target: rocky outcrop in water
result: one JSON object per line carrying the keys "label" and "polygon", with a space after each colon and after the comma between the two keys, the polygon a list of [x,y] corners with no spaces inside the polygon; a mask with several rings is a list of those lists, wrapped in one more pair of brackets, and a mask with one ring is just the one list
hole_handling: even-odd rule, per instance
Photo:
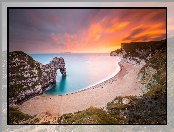
{"label": "rocky outcrop in water", "polygon": [[44,65],[39,62],[36,61],[30,56],[21,51],[15,51],[9,53],[9,91],[9,104],[17,104],[23,102],[23,101],[32,97],[43,93],[47,87],[54,84],[56,81],[57,70],[60,69],[62,76],[66,76],[66,71],[64,59],[62,57],[58,58],[56,57],[48,64]]}

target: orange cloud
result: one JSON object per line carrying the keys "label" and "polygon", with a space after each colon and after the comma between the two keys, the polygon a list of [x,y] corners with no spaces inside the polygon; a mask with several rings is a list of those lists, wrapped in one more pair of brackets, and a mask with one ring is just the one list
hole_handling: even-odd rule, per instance
{"label": "orange cloud", "polygon": [[148,41],[156,39],[165,39],[166,35],[166,26],[165,22],[159,22],[161,23],[151,24],[142,24],[132,28],[131,31],[130,35],[124,38],[123,40],[126,41],[126,40],[131,41]]}
{"label": "orange cloud", "polygon": [[88,31],[89,37],[91,40],[95,41],[99,40],[99,39],[101,35],[99,34],[101,34],[103,30],[100,24],[98,23],[94,23],[96,24],[92,24],[89,29]]}
{"label": "orange cloud", "polygon": [[111,22],[111,24],[114,24],[118,22],[119,18],[114,18]]}
{"label": "orange cloud", "polygon": [[162,23],[159,23],[152,25],[151,26],[152,29],[158,29],[165,30],[166,28],[166,23],[164,22],[160,22]]}
{"label": "orange cloud", "polygon": [[122,29],[126,27],[130,22],[120,22],[122,23],[117,23],[106,29],[106,32],[111,33]]}
{"label": "orange cloud", "polygon": [[79,42],[77,40],[77,35],[76,34],[72,34],[72,35],[67,33],[63,33],[65,34],[60,36],[63,38],[63,42],[62,42],[65,48],[69,50],[71,50],[78,47],[79,46]]}
{"label": "orange cloud", "polygon": [[69,49],[75,52],[84,52],[82,53],[89,52],[106,52],[110,53],[109,52],[116,49],[120,47],[120,44],[124,41],[128,42],[137,41],[149,41],[157,39],[157,40],[165,38],[165,26],[166,26],[164,21],[150,21],[151,17],[156,17],[153,19],[161,19],[154,13],[149,16],[145,12],[142,16],[142,12],[138,12],[138,19],[141,15],[143,20],[144,21],[137,21],[137,19],[133,19],[137,16],[136,12],[132,12],[136,14],[129,13],[135,17],[130,16],[124,17],[122,17],[122,19],[118,16],[106,16],[101,19],[91,20],[90,22],[89,28],[85,27],[77,34],[67,34],[69,33],[62,34],[63,43],[65,49]]}
{"label": "orange cloud", "polygon": [[104,17],[99,23],[103,26],[107,26],[109,22],[108,19],[108,17]]}

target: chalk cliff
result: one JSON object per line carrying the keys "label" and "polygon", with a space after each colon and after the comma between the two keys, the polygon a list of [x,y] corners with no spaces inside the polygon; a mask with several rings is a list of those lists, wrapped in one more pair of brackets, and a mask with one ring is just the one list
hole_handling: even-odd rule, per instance
{"label": "chalk cliff", "polygon": [[162,85],[162,86],[166,85],[166,52],[167,44],[166,40],[162,40],[160,41],[140,42],[123,43],[121,44],[121,48],[111,52],[110,55],[111,56],[119,56],[119,57],[123,62],[131,64],[135,66],[141,67],[141,69],[137,75],[137,80],[142,84],[141,88],[144,93],[147,93],[152,87]]}
{"label": "chalk cliff", "polygon": [[133,64],[133,65],[141,67],[147,63],[155,54],[156,53],[165,49],[166,49],[166,40],[162,40],[160,41],[141,42],[137,42],[125,43],[121,43],[121,48],[114,51],[111,51],[110,56],[119,56],[120,58],[123,62]]}
{"label": "chalk cliff", "polygon": [[20,103],[25,100],[34,96],[41,94],[45,91],[48,86],[53,85],[56,81],[57,70],[60,69],[62,76],[66,76],[66,71],[64,59],[62,57],[58,58],[56,57],[48,64],[44,65],[39,62],[35,61],[32,57],[21,51],[15,51],[9,53],[9,68],[8,66],[9,72],[9,90],[8,88],[9,96],[9,104],[16,104]]}

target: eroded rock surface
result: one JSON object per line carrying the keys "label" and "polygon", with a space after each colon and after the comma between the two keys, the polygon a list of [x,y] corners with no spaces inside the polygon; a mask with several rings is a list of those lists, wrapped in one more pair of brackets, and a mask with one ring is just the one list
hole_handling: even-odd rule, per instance
{"label": "eroded rock surface", "polygon": [[166,40],[160,40],[162,41],[157,41],[143,42],[139,42],[123,43],[121,44],[121,48],[114,51],[111,51],[110,56],[119,56],[122,61],[126,63],[127,63],[140,67],[144,66],[157,52],[162,51],[165,49],[166,49]]}
{"label": "eroded rock surface", "polygon": [[137,75],[137,80],[143,85],[140,87],[143,92],[146,93],[150,90],[151,87],[162,85],[166,85],[166,51],[167,45],[166,40],[162,40],[160,41],[140,42],[123,43],[121,44],[121,48],[111,52],[110,55],[111,56],[118,56],[122,61],[123,62],[128,63],[141,68],[141,69]]}
{"label": "eroded rock surface", "polygon": [[48,64],[44,65],[39,62],[36,61],[30,56],[21,51],[15,51],[9,53],[9,103],[11,104],[15,104],[20,103],[25,100],[32,97],[43,93],[47,87],[54,84],[56,81],[57,70],[60,69],[62,76],[66,76],[66,71],[64,59],[62,57],[58,58],[56,57]]}

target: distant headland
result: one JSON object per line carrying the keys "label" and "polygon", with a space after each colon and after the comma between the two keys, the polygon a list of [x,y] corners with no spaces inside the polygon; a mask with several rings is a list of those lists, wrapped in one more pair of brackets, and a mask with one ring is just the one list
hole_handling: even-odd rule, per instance
{"label": "distant headland", "polygon": [[67,54],[72,52],[60,52],[63,53],[67,53]]}

